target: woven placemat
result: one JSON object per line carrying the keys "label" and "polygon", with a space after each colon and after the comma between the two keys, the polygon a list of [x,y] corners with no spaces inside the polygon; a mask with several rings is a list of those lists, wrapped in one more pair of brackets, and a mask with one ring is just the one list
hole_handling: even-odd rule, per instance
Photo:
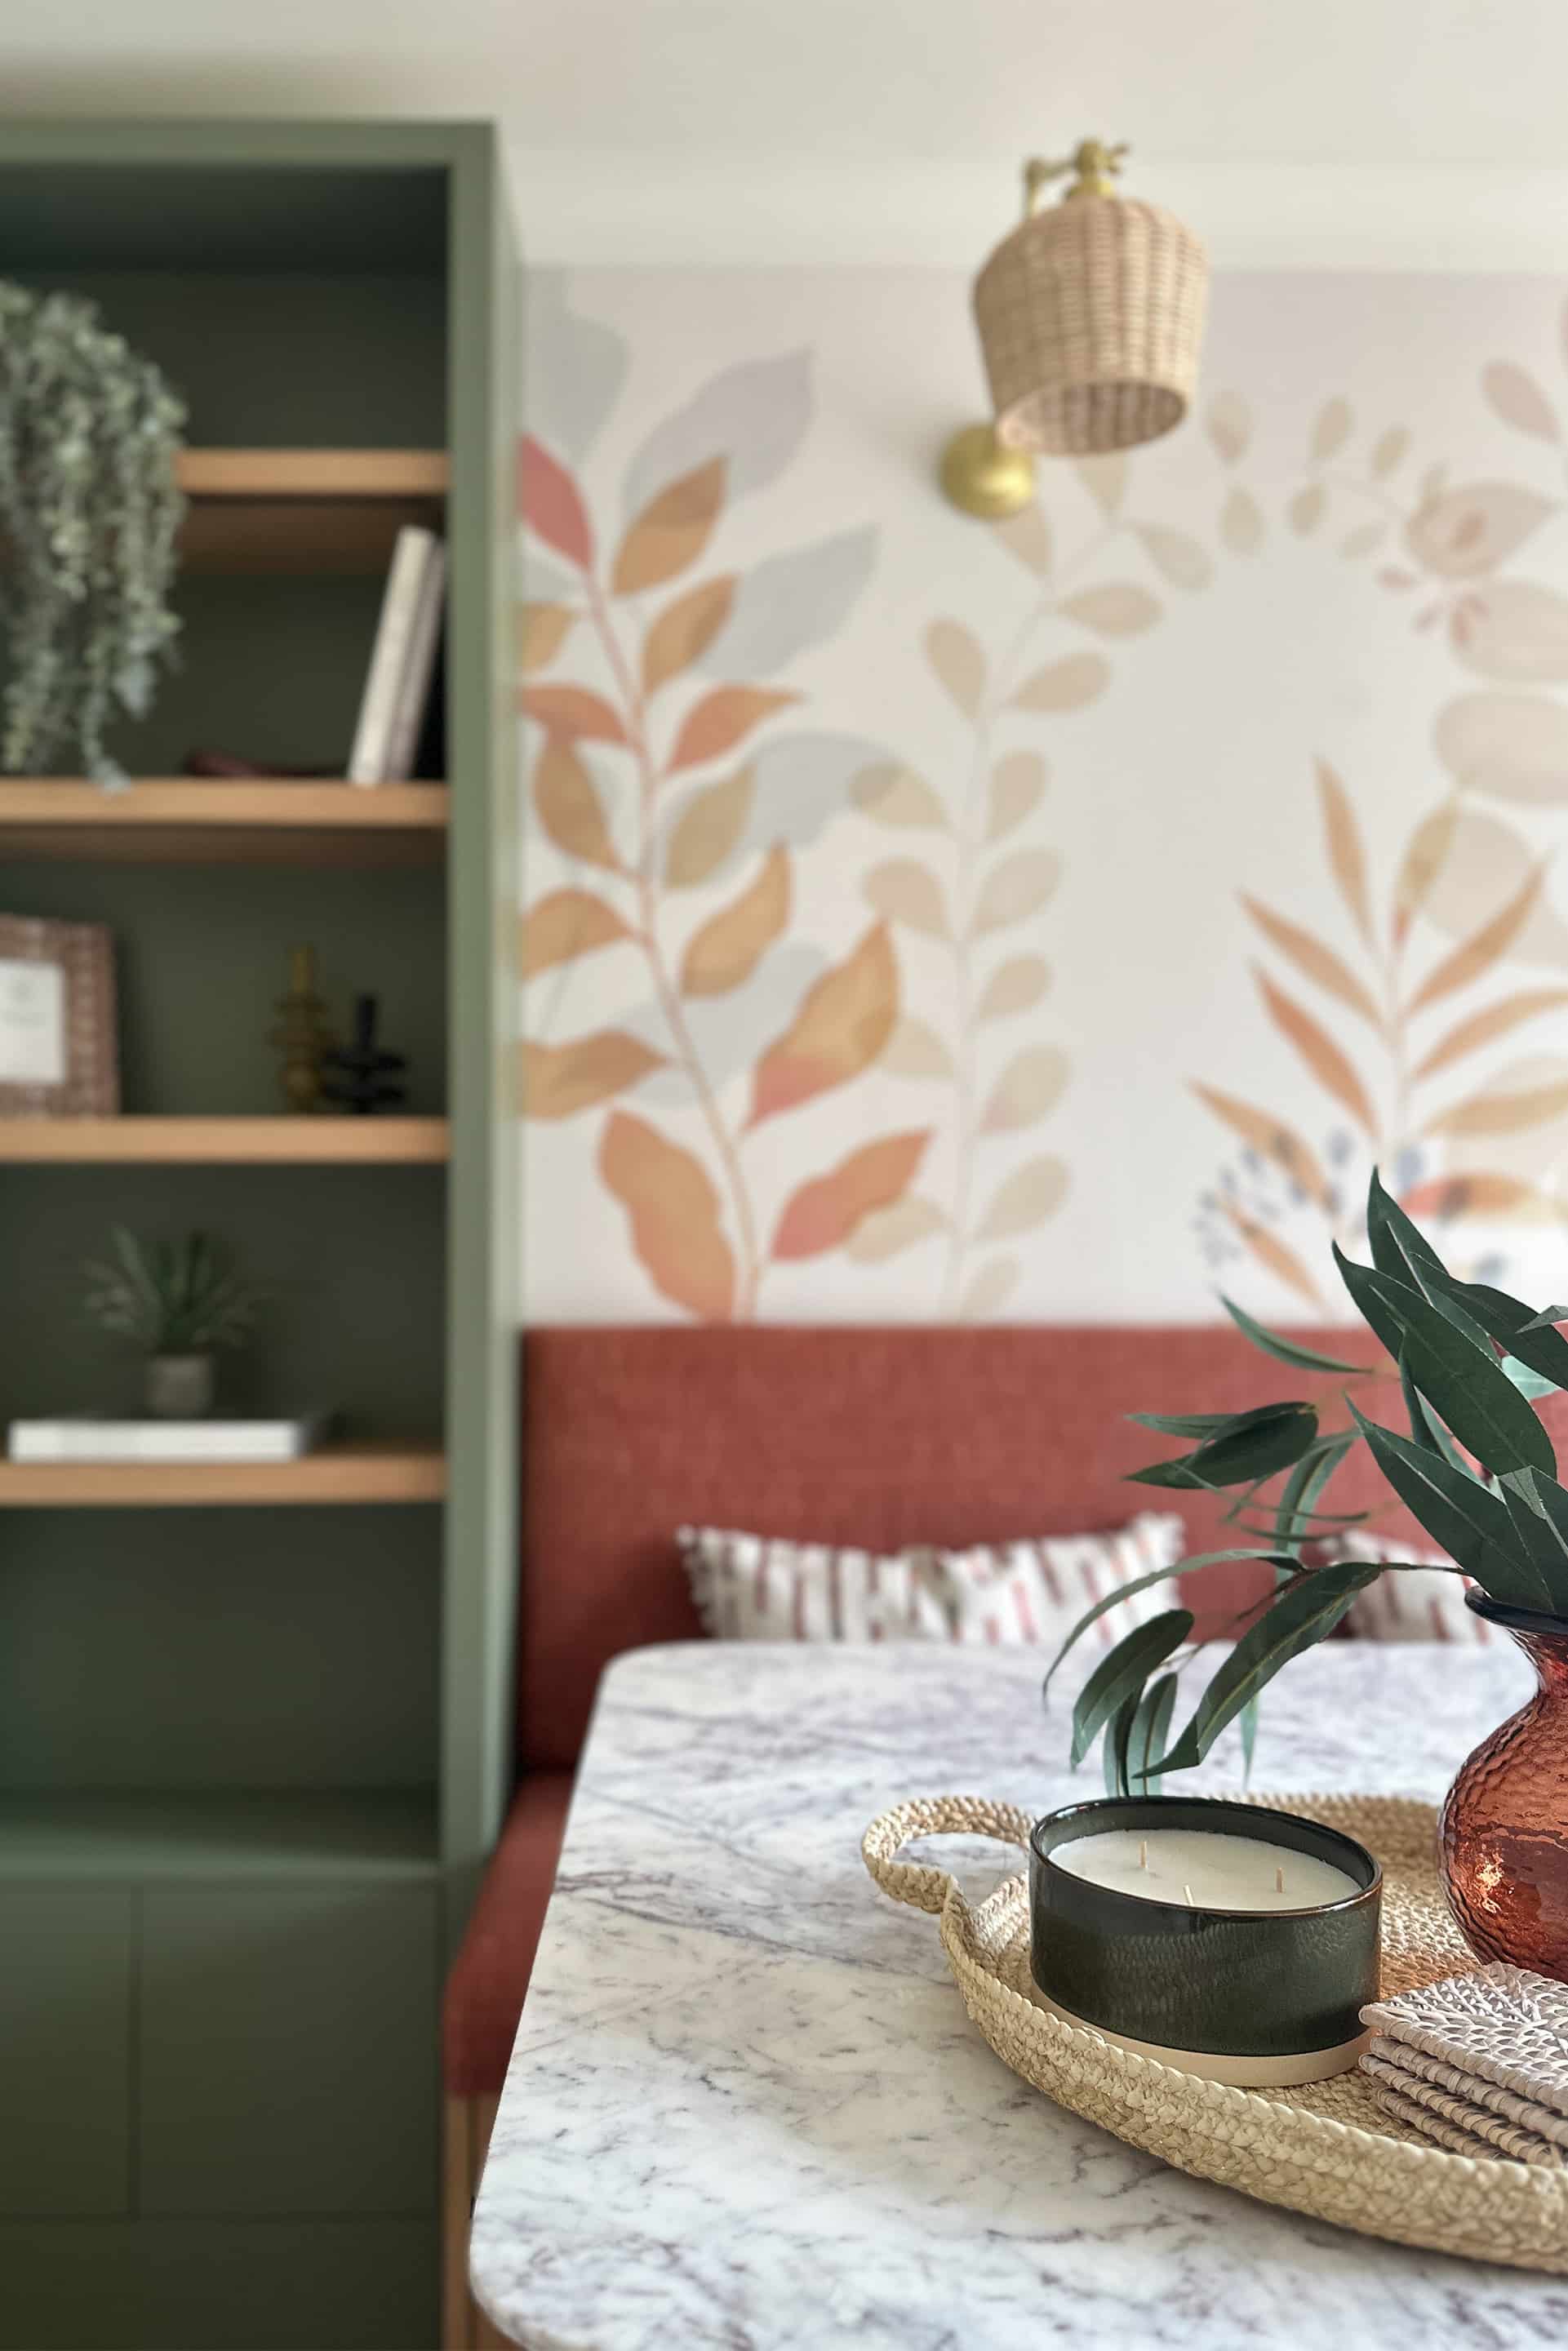
{"label": "woven placemat", "polygon": [[[1031,1980],[1027,1876],[1012,1876],[974,1910],[946,1871],[899,1858],[912,1839],[940,1834],[982,1835],[1026,1848],[1032,1819],[1019,1808],[975,1798],[947,1797],[904,1803],[872,1823],[862,1846],[872,1877],[894,1898],[938,1915],[943,1945],[970,2017],[1004,2063],[1059,2104],[1184,2171],[1371,2236],[1483,2261],[1568,2274],[1568,2176],[1497,2157],[1445,2152],[1377,2106],[1360,2072],[1298,2087],[1247,2092],[1208,2082],[1119,2049],[1047,2011]],[[1384,1868],[1382,1991],[1385,1999],[1477,1966],[1448,1916],[1437,1875],[1434,1808],[1403,1799],[1303,1795],[1253,1800],[1315,1818],[1361,1840]]]}

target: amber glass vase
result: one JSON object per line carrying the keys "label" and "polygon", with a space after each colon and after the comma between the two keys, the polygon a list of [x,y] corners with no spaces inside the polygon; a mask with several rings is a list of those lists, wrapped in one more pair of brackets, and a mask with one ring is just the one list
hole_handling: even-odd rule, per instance
{"label": "amber glass vase", "polygon": [[1568,1620],[1507,1605],[1471,1591],[1466,1603],[1485,1622],[1506,1629],[1531,1659],[1540,1686],[1527,1704],[1490,1735],[1462,1766],[1444,1802],[1439,1827],[1440,1858],[1449,1903],[1464,1938],[1478,1956],[1568,1981]]}

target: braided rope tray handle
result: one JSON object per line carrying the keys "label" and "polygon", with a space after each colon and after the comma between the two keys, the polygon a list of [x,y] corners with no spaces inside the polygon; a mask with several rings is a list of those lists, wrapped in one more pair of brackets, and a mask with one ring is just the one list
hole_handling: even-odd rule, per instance
{"label": "braided rope tray handle", "polygon": [[949,1873],[927,1865],[902,1862],[898,1857],[904,1846],[919,1837],[951,1834],[983,1837],[1028,1849],[1033,1818],[1021,1808],[977,1797],[949,1796],[906,1802],[883,1813],[865,1830],[862,1849],[866,1867],[877,1885],[894,1899],[933,1914],[942,1913],[953,1896],[967,1909],[956,1880]]}

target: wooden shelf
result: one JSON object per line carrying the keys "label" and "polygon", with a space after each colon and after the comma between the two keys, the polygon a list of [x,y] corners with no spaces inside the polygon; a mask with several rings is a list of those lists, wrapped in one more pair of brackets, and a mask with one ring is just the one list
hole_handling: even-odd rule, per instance
{"label": "wooden shelf", "polygon": [[0,1164],[428,1164],[444,1162],[448,1154],[448,1122],[435,1117],[238,1116],[0,1119]]}
{"label": "wooden shelf", "polygon": [[425,1876],[435,1863],[434,1802],[423,1791],[218,1792],[171,1789],[131,1792],[0,1792],[0,1876],[157,1878],[298,1875],[340,1880]]}
{"label": "wooden shelf", "polygon": [[362,789],[340,780],[146,778],[113,793],[82,778],[0,778],[0,859],[136,862],[258,862],[361,865],[434,862],[444,853],[450,810],[450,792],[444,782],[394,783]]}
{"label": "wooden shelf", "polygon": [[0,1507],[28,1508],[176,1507],[238,1505],[330,1505],[433,1503],[444,1498],[447,1471],[443,1455],[434,1447],[345,1444],[285,1462],[113,1463],[20,1463],[0,1458]]}
{"label": "wooden shelf", "polygon": [[383,567],[398,529],[407,523],[440,528],[451,470],[444,451],[422,449],[207,449],[185,450],[179,460],[178,479],[191,503],[181,532],[181,560],[188,569],[237,572],[358,571]]}
{"label": "wooden shelf", "polygon": [[177,473],[179,486],[188,498],[221,500],[442,498],[447,493],[450,471],[446,452],[428,449],[308,448],[187,448],[180,454]]}

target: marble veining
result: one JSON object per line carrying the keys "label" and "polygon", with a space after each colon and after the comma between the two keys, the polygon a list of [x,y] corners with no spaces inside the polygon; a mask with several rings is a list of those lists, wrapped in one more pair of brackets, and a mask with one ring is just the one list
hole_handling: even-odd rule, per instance
{"label": "marble veining", "polygon": [[[505,2334],[529,2351],[1038,2351],[1040,2344],[1214,2351],[1257,2343],[1407,2351],[1414,2342],[1523,2351],[1568,2339],[1568,2283],[1377,2244],[1175,2173],[1051,2104],[1008,2072],[968,2024],[930,1919],[879,1896],[858,1857],[861,1832],[876,1812],[907,1796],[977,1792],[1041,1810],[1096,1792],[1097,1772],[1069,1773],[1064,1759],[1075,1659],[1042,1717],[1039,1653],[693,1645],[634,1653],[606,1677],[475,2217],[471,2266],[477,2296]],[[1295,1662],[1268,1695],[1254,1774],[1259,1788],[1439,1794],[1470,1746],[1530,1692],[1530,1671],[1513,1652],[1336,1643]],[[977,1897],[1019,1863],[1002,1847],[945,1842],[930,1849]],[[1197,1793],[1236,1790],[1239,1758],[1226,1746],[1188,1782]]]}

